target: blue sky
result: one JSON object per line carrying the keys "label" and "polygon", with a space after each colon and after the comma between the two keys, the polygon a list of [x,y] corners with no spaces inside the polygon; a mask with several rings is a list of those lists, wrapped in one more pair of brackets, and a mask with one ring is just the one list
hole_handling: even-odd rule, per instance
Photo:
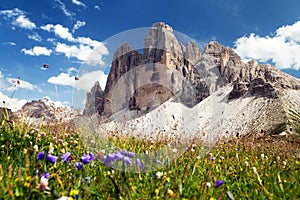
{"label": "blue sky", "polygon": [[[27,0],[0,0],[0,89],[1,107],[3,100],[10,103],[10,107],[17,109],[27,101],[34,99],[41,99],[48,96],[51,100],[71,106],[73,99],[73,88],[76,87],[74,77],[78,75],[83,63],[91,59],[90,53],[97,48],[100,57],[114,53],[108,51],[103,41],[121,32],[136,28],[151,26],[154,22],[162,21],[172,26],[174,30],[185,34],[197,41],[202,49],[210,40],[216,40],[223,45],[231,47],[245,60],[253,58],[263,62],[269,62],[292,75],[300,78],[300,0],[279,1],[267,0],[260,1],[232,0],[208,0],[204,1],[194,0],[179,0],[175,1],[165,0],[114,0],[101,1],[91,0],[53,0],[49,1]],[[105,75],[98,69],[97,74],[105,79]],[[46,63],[49,64],[49,68],[45,70],[42,65]],[[87,81],[90,77],[82,77],[81,81]],[[108,70],[106,63],[104,69]],[[95,73],[89,75],[95,77]]]}

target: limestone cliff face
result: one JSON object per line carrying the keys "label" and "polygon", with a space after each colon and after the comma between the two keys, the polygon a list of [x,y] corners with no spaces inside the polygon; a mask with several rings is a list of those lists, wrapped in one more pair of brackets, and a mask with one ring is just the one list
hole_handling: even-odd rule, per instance
{"label": "limestone cliff face", "polygon": [[214,41],[209,43],[201,54],[199,47],[193,42],[188,42],[186,46],[180,43],[175,36],[171,27],[165,23],[159,22],[152,25],[146,36],[144,44],[143,55],[126,43],[120,46],[115,52],[107,82],[104,92],[99,91],[100,85],[94,85],[87,99],[95,105],[96,110],[90,110],[92,113],[97,111],[100,115],[109,116],[124,109],[135,110],[143,114],[160,105],[170,98],[175,96],[178,101],[191,108],[208,97],[214,92],[223,87],[228,85],[232,86],[232,90],[227,98],[230,100],[240,98],[246,95],[275,99],[280,97],[281,90],[284,89],[300,90],[300,81],[282,72],[269,64],[259,64],[255,61],[250,61],[247,63],[242,62],[240,57],[230,47],[225,47]]}

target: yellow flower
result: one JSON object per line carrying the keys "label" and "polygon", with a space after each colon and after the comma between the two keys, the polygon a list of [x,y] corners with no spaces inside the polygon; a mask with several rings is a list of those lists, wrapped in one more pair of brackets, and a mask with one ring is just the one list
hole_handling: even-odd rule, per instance
{"label": "yellow flower", "polygon": [[167,192],[170,197],[174,197],[175,195],[175,194],[172,190],[168,188],[167,191]]}
{"label": "yellow flower", "polygon": [[70,196],[74,196],[75,197],[78,193],[79,195],[79,190],[73,189],[72,191],[71,189]]}

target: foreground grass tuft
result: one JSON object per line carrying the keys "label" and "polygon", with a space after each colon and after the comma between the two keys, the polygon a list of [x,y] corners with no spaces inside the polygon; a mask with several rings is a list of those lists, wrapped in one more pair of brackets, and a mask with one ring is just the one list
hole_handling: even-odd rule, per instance
{"label": "foreground grass tuft", "polygon": [[201,150],[201,143],[196,142],[187,148],[185,153],[170,165],[157,171],[145,173],[133,173],[115,170],[103,164],[103,162],[111,163],[112,159],[124,161],[124,167],[132,165],[142,167],[143,163],[139,163],[131,152],[144,152],[159,148],[164,145],[161,141],[157,143],[143,141],[130,137],[120,137],[116,134],[110,138],[110,142],[117,146],[116,153],[108,155],[105,151],[93,152],[84,145],[76,131],[67,125],[58,125],[54,127],[41,127],[37,129],[23,125],[12,125],[11,122],[1,121],[0,132],[0,199],[64,199],[130,199],[300,199],[300,176],[299,172],[300,166],[300,157],[299,153],[300,139],[291,137],[278,137],[274,138],[270,136],[262,138],[249,137],[235,138],[230,140],[219,141],[214,148],[205,154]]}

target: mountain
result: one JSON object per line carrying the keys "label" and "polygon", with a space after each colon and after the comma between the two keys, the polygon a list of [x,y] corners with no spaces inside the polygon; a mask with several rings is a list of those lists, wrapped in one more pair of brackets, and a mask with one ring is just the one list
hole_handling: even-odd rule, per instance
{"label": "mountain", "polygon": [[43,124],[50,124],[63,123],[72,122],[74,118],[80,115],[79,111],[73,110],[67,107],[62,105],[58,105],[58,104],[46,98],[42,100],[34,100],[30,102],[28,102],[19,110],[15,112],[14,113],[15,118],[28,124],[38,125]]}
{"label": "mountain", "polygon": [[[171,27],[165,23],[159,22],[152,25],[145,38],[143,54],[136,50],[127,43],[122,44],[115,52],[105,90],[101,91],[97,84],[92,89],[87,98],[89,107],[85,108],[90,114],[98,113],[105,122],[118,121],[117,127],[124,131],[135,126],[134,132],[148,133],[152,136],[162,131],[172,131],[176,124],[178,135],[183,135],[187,130],[190,134],[211,135],[222,135],[256,133],[271,133],[278,134],[285,130],[292,132],[300,132],[300,80],[290,76],[269,64],[260,64],[254,60],[244,63],[241,59],[231,48],[223,46],[215,41],[210,42],[201,53],[198,46],[192,41],[184,45],[177,40]],[[115,123],[107,123],[102,127],[113,128]],[[157,128],[151,131],[150,125]]]}

